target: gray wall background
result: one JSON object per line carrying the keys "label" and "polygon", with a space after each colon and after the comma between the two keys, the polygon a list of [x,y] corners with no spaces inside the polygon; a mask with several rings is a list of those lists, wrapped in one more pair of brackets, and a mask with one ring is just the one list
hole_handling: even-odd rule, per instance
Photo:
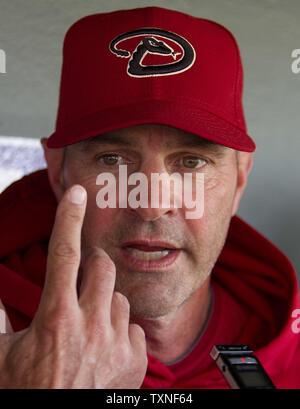
{"label": "gray wall background", "polygon": [[72,23],[85,15],[119,9],[155,5],[174,9],[217,21],[231,30],[238,40],[244,65],[244,105],[249,133],[257,143],[254,165],[246,193],[242,201],[239,214],[251,224],[274,242],[292,260],[300,278],[300,163],[299,159],[300,147],[299,131],[300,127],[299,111],[300,101],[300,74],[294,74],[291,70],[291,51],[300,47],[300,0],[162,0],[158,1],[134,0],[36,0],[0,0],[0,48],[6,52],[6,74],[0,74],[0,135],[38,138],[49,135],[54,128],[58,98],[62,43],[65,32]]}

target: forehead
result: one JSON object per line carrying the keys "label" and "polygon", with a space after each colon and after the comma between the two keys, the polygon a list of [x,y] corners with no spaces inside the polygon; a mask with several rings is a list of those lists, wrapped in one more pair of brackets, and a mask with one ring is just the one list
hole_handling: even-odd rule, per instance
{"label": "forehead", "polygon": [[182,130],[164,125],[156,124],[144,124],[123,128],[92,137],[80,142],[74,145],[83,150],[88,150],[102,146],[113,145],[128,147],[135,147],[135,148],[148,146],[154,149],[163,149],[165,150],[175,148],[193,147],[213,150],[217,151],[221,150],[230,149],[223,146],[207,140],[196,135]]}

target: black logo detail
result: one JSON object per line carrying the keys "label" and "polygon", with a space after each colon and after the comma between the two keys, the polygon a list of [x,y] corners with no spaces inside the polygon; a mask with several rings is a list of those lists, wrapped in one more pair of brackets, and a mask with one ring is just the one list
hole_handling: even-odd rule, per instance
{"label": "black logo detail", "polygon": [[[155,28],[144,28],[125,33],[118,36],[111,42],[109,47],[111,52],[115,54],[119,57],[127,58],[131,57],[128,64],[127,72],[130,76],[137,77],[159,76],[177,74],[190,68],[194,63],[196,56],[194,48],[192,46],[187,40],[180,36],[171,32]],[[148,66],[142,65],[142,61],[148,53],[164,55],[171,55],[176,60],[177,56],[181,54],[181,58],[173,63]],[[127,51],[116,48],[120,42],[133,37],[143,37],[139,44],[132,54]],[[155,36],[165,38],[174,42],[181,48],[182,52],[180,53],[176,52],[166,43],[154,37]]]}

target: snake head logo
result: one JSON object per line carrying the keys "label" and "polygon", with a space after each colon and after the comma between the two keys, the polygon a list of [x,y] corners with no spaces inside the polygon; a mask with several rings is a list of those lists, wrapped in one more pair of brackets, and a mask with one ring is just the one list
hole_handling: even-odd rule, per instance
{"label": "snake head logo", "polygon": [[142,43],[148,52],[154,54],[172,55],[172,56],[176,61],[177,55],[181,54],[182,53],[177,53],[163,41],[159,41],[153,37],[145,37],[142,39]]}
{"label": "snake head logo", "polygon": [[[171,32],[155,28],[145,28],[125,33],[118,36],[113,40],[111,42],[109,46],[110,51],[119,57],[126,58],[130,58],[127,67],[127,74],[133,77],[141,77],[158,76],[178,74],[190,68],[194,63],[196,56],[194,48],[192,46],[187,40],[180,36]],[[158,54],[164,56],[172,56],[175,62],[159,65],[143,65],[143,61],[148,53],[153,54]],[[129,51],[118,48],[119,43],[130,38],[136,38],[142,37],[138,45],[132,54]],[[164,41],[161,40],[157,37],[173,41],[181,50],[181,52],[175,52],[173,48]],[[177,58],[180,55],[181,57],[178,61]]]}

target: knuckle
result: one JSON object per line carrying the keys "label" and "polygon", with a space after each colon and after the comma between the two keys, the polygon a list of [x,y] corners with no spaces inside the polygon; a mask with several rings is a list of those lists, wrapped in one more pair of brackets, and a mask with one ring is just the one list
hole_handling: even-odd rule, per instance
{"label": "knuckle", "polygon": [[96,260],[97,265],[107,272],[108,272],[113,275],[115,275],[116,271],[115,266],[111,259],[109,257],[105,256],[105,257],[97,255]]}
{"label": "knuckle", "polygon": [[63,220],[65,222],[63,223],[72,224],[81,222],[82,216],[80,210],[79,212],[79,208],[73,209],[75,208],[71,208],[61,207],[63,208],[58,208],[57,212],[57,216],[58,218]]}
{"label": "knuckle", "polygon": [[84,263],[91,264],[93,268],[95,268],[109,272],[114,276],[116,272],[115,265],[108,255],[105,252],[98,248],[92,248],[87,255]]}
{"label": "knuckle", "polygon": [[128,361],[129,358],[131,358],[131,350],[129,344],[125,342],[120,342],[118,345],[118,350],[120,359],[124,359],[123,360],[124,363]]}
{"label": "knuckle", "polygon": [[145,340],[145,333],[143,329],[140,325],[133,323],[131,323],[130,326],[130,330],[133,335],[144,340]]}
{"label": "knuckle", "polygon": [[96,320],[91,320],[91,321],[88,325],[87,323],[88,343],[90,345],[95,345],[99,346],[99,342],[100,342],[102,347],[106,345],[111,345],[111,335],[108,326]]}
{"label": "knuckle", "polygon": [[130,308],[130,305],[128,300],[126,296],[121,293],[116,291],[115,293],[114,291],[113,298],[114,300],[118,305],[124,312],[128,312]]}
{"label": "knuckle", "polygon": [[52,255],[52,256],[57,257],[61,259],[70,260],[70,262],[74,262],[77,261],[78,257],[77,250],[69,243],[60,241],[53,244],[52,243],[52,247],[50,251]]}
{"label": "knuckle", "polygon": [[39,322],[39,326],[43,329],[49,331],[54,334],[59,334],[64,332],[67,327],[71,324],[75,322],[76,317],[72,316],[74,315],[67,304],[63,301],[57,300],[55,305],[47,309],[43,314]]}

